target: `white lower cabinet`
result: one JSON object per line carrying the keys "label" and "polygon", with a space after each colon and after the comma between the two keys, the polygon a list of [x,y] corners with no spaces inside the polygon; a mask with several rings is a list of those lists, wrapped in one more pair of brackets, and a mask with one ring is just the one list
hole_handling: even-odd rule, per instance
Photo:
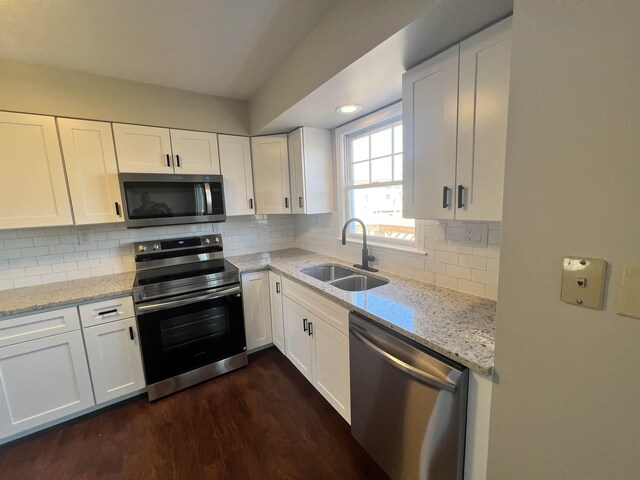
{"label": "white lower cabinet", "polygon": [[254,350],[272,343],[271,311],[269,293],[269,280],[267,271],[256,272],[243,274],[241,279],[246,338],[248,351]]}
{"label": "white lower cabinet", "polygon": [[10,436],[77,412],[95,405],[81,332],[77,330],[0,348],[0,438]]}
{"label": "white lower cabinet", "polygon": [[286,355],[325,398],[346,420],[350,423],[350,392],[349,347],[348,336],[341,329],[348,320],[348,311],[301,286],[285,281],[283,304],[283,311],[285,330]]}
{"label": "white lower cabinet", "polygon": [[308,324],[314,322],[315,318],[307,310],[286,297],[283,300],[283,309],[286,343],[286,356],[309,381],[313,382],[312,357],[312,339],[309,333]]}
{"label": "white lower cabinet", "polygon": [[84,336],[96,401],[99,404],[145,388],[145,382],[135,317],[103,324],[84,329]]}
{"label": "white lower cabinet", "polygon": [[268,272],[269,282],[269,287],[271,311],[271,320],[273,343],[281,352],[286,354],[285,343],[282,290],[282,277],[274,272],[270,271]]}

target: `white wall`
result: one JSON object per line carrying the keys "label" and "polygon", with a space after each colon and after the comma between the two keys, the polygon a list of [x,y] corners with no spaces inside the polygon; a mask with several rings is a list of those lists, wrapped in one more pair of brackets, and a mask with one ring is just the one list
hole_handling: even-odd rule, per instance
{"label": "white wall", "polygon": [[0,110],[98,120],[129,123],[243,135],[248,134],[248,106],[247,102],[163,87],[22,62],[0,59]]}
{"label": "white wall", "polygon": [[[490,479],[520,479],[633,480],[640,476],[640,320],[616,315],[616,296],[623,266],[640,262],[640,2],[636,0],[515,1],[513,47],[496,346],[496,383],[493,390],[488,473]],[[560,299],[562,260],[567,254],[600,258],[610,263],[610,275],[603,310],[592,310],[563,303]]]}
{"label": "white wall", "polygon": [[[425,248],[427,255],[410,253],[373,246],[370,251],[377,259],[372,265],[381,270],[399,274],[411,278],[479,296],[494,299],[497,295],[501,226],[500,222],[489,222],[489,241],[487,247],[471,247],[453,239],[462,236],[462,222],[456,221],[441,222],[435,221],[426,221],[425,234]],[[342,227],[338,214],[295,215],[296,246],[359,264],[361,256],[361,243],[350,243],[342,247],[340,237]]]}
{"label": "white wall", "polygon": [[[60,227],[0,230],[0,290],[16,288],[54,282],[105,275],[135,270],[132,243],[139,241],[217,233],[222,233],[226,257],[293,247],[294,243],[294,218],[290,215],[271,215],[267,216],[245,216],[228,218],[225,223],[184,225],[127,230],[123,224],[110,224],[76,227]],[[79,245],[77,232],[90,230],[94,241],[87,245]]]}

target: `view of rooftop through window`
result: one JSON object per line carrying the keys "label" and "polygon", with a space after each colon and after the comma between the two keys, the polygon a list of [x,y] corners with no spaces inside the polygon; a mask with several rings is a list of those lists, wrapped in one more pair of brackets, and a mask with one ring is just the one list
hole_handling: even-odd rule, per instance
{"label": "view of rooftop through window", "polygon": [[[349,216],[361,218],[366,224],[369,237],[378,241],[413,246],[416,240],[415,227],[415,220],[402,218],[402,164],[403,160],[402,121],[396,121],[346,137],[346,149],[348,169],[348,178],[346,188],[346,193]],[[352,224],[350,233],[360,235],[362,229],[359,224]]]}

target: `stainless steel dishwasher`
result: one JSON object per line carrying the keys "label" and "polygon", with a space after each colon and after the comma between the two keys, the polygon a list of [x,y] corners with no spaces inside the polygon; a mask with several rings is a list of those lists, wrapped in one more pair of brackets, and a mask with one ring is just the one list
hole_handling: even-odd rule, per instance
{"label": "stainless steel dishwasher", "polygon": [[428,349],[411,341],[352,312],[350,316],[351,433],[391,478],[413,480],[461,480],[463,476],[468,381],[468,370]]}

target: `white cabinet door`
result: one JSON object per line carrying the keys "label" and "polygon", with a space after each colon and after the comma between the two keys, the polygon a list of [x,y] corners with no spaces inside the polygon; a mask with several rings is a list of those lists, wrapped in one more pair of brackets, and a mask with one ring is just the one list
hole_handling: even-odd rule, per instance
{"label": "white cabinet door", "polygon": [[215,174],[220,174],[220,169],[217,134],[213,133],[170,129],[171,144],[173,155],[175,173],[210,175]]}
{"label": "white cabinet door", "polygon": [[172,154],[170,134],[169,129],[163,128],[113,123],[113,129],[119,168],[119,172],[144,173],[174,173]]}
{"label": "white cabinet door", "polygon": [[63,151],[65,167],[76,225],[120,222],[124,220],[122,213],[122,202],[118,179],[118,170],[111,127],[110,123],[58,118],[57,122]]}
{"label": "white cabinet door", "polygon": [[288,144],[290,171],[292,209],[293,213],[306,214],[328,213],[334,211],[333,165],[331,143],[331,133],[327,130],[316,128],[303,127],[296,130],[288,135]]}
{"label": "white cabinet door", "polygon": [[403,74],[403,129],[404,133],[403,202],[403,216],[409,218],[454,219],[454,198],[456,155],[458,72],[459,47],[457,45]]}
{"label": "white cabinet door", "polygon": [[286,356],[300,371],[311,383],[313,381],[311,340],[308,330],[308,323],[314,321],[313,316],[305,309],[286,297],[283,297],[283,311],[285,334]]}
{"label": "white cabinet door", "polygon": [[243,274],[241,279],[246,338],[247,342],[247,350],[250,351],[262,346],[272,343],[271,318],[271,309],[270,305],[268,272],[265,271]]}
{"label": "white cabinet door", "polygon": [[0,435],[10,436],[79,411],[94,405],[94,400],[81,331],[74,331],[0,348]]}
{"label": "white cabinet door", "polygon": [[288,152],[286,135],[274,135],[272,136],[255,137],[251,139],[253,167],[255,181],[256,213],[261,214],[274,214],[291,213]]}
{"label": "white cabinet door", "polygon": [[505,162],[511,50],[511,17],[460,43],[460,74],[456,195],[462,192],[462,199],[456,199],[456,220],[471,220],[501,221]]}
{"label": "white cabinet door", "polygon": [[0,229],[7,228],[37,227],[73,224],[63,165],[54,117],[0,112],[0,163],[2,170],[0,177]]}
{"label": "white cabinet door", "polygon": [[84,329],[84,335],[88,360],[92,378],[96,401],[99,404],[145,388],[145,382],[137,330],[136,321],[134,317],[95,326]]}
{"label": "white cabinet door", "polygon": [[283,308],[282,303],[282,280],[281,276],[271,271],[268,272],[269,282],[271,312],[271,320],[273,340],[274,345],[283,353],[286,355],[285,345],[284,330]]}
{"label": "white cabinet door", "polygon": [[315,360],[313,364],[313,381],[316,388],[326,399],[343,417],[346,421],[350,423],[350,392],[349,347],[348,337],[318,318],[312,324],[312,334],[314,341],[314,348]]}
{"label": "white cabinet door", "polygon": [[218,135],[218,140],[221,172],[223,176],[224,186],[225,208],[227,216],[250,215],[255,214],[250,138],[246,137],[226,135]]}

